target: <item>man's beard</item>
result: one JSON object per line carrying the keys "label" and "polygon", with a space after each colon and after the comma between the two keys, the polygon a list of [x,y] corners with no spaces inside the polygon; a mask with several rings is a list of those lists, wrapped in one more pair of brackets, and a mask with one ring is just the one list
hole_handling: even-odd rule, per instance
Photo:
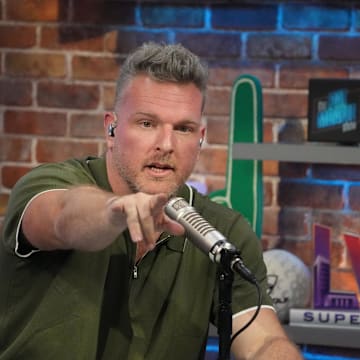
{"label": "man's beard", "polygon": [[[144,180],[144,185],[137,181],[137,176],[141,173],[130,169],[125,163],[125,165],[120,161],[118,157],[114,157],[113,160],[116,170],[118,174],[126,184],[132,193],[142,192],[150,194],[156,194],[160,192],[166,192],[169,197],[176,195],[180,187],[185,183],[186,179],[184,178],[179,184],[174,181],[167,191],[151,191],[147,188],[146,190],[147,184],[146,180]],[[165,180],[157,178],[153,178],[151,182],[158,182],[160,186],[163,181]],[[158,158],[154,160],[156,161],[162,160]]]}

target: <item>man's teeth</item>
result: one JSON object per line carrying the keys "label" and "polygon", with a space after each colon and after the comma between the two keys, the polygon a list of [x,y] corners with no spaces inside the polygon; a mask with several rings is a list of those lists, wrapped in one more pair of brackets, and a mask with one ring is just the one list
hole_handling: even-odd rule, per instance
{"label": "man's teeth", "polygon": [[151,168],[160,169],[169,169],[170,167],[166,165],[150,165]]}
{"label": "man's teeth", "polygon": [[148,166],[150,167],[149,168],[153,171],[157,171],[159,172],[167,170],[171,170],[173,168],[169,165],[153,164]]}

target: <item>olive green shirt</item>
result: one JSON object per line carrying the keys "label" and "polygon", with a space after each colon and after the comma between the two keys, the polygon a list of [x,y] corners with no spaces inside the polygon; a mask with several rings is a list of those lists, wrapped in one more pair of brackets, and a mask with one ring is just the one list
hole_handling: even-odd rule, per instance
{"label": "olive green shirt", "polygon": [[[200,359],[206,342],[209,320],[217,325],[218,307],[217,276],[218,265],[212,263],[208,257],[184,237],[162,235],[155,249],[145,255],[138,263],[134,263],[136,248],[126,230],[107,248],[98,252],[70,251],[37,251],[26,245],[21,230],[21,218],[27,204],[39,193],[50,190],[67,188],[81,184],[93,184],[111,192],[107,178],[105,160],[101,158],[89,158],[82,160],[70,160],[62,163],[42,165],[29,173],[17,183],[11,194],[0,246],[0,360],[29,359],[75,360],[110,359],[125,360]],[[257,278],[263,288],[263,303],[271,305],[271,300],[266,294],[266,273],[259,242],[248,223],[241,215],[212,201],[185,185],[177,194],[192,202],[197,211],[230,240],[241,252],[244,262]],[[257,292],[254,286],[235,273],[233,285],[233,295],[232,308],[234,313],[257,305]]]}

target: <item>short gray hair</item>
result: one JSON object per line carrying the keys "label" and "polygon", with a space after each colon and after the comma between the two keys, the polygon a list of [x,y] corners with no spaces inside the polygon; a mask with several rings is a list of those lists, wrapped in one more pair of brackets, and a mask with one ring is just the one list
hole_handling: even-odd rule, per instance
{"label": "short gray hair", "polygon": [[205,102],[208,73],[207,65],[200,60],[198,56],[193,53],[180,44],[160,44],[149,42],[142,45],[129,54],[122,66],[116,88],[115,107],[121,97],[123,90],[131,79],[140,74],[144,74],[149,76],[153,79],[159,81],[181,83],[181,84],[192,83],[201,91],[203,98],[203,107]]}

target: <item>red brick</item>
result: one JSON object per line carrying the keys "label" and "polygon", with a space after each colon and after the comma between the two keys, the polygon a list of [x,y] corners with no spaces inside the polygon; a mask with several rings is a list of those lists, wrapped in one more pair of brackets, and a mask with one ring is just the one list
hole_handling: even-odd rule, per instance
{"label": "red brick", "polygon": [[1,147],[0,156],[0,161],[10,161],[27,162],[31,161],[32,140],[16,137],[2,137],[0,140],[0,149]]}
{"label": "red brick", "polygon": [[343,207],[343,202],[342,195],[343,187],[339,185],[329,185],[307,184],[287,181],[279,183],[278,197],[279,205],[283,206],[302,207],[321,208],[326,209],[341,210]]}
{"label": "red brick", "polygon": [[229,121],[228,117],[215,117],[209,116],[207,119],[206,135],[206,139],[207,143],[212,144],[228,144],[229,132]]}
{"label": "red brick", "polygon": [[319,59],[324,60],[350,61],[360,61],[360,36],[330,36],[324,35],[319,37],[319,46],[318,53]]}
{"label": "red brick", "polygon": [[283,241],[281,245],[283,249],[288,251],[301,259],[305,264],[311,268],[313,266],[314,260],[313,242],[311,241]]}
{"label": "red brick", "polygon": [[204,111],[205,115],[229,115],[230,111],[230,100],[231,90],[228,88],[208,88],[207,99]]}
{"label": "red brick", "polygon": [[94,51],[104,51],[104,31],[101,29],[93,27],[73,27],[63,25],[65,26],[51,27],[43,26],[41,33],[41,47],[50,49],[69,50]]}
{"label": "red brick", "polygon": [[11,110],[5,112],[4,117],[4,130],[6,133],[23,134],[58,136],[64,136],[66,133],[66,115],[58,113],[29,111],[9,111]]}
{"label": "red brick", "polygon": [[272,122],[266,121],[264,121],[263,124],[263,142],[271,143],[274,142],[274,137],[273,130],[274,126]]}
{"label": "red brick", "polygon": [[348,69],[340,67],[335,67],[323,65],[323,66],[286,65],[282,65],[280,69],[280,87],[283,88],[308,89],[308,83],[310,78],[346,78],[350,75]]}
{"label": "red brick", "polygon": [[360,218],[356,212],[352,212],[350,213],[346,213],[341,215],[342,220],[343,232],[352,232],[356,234],[360,234]]}
{"label": "red brick", "polygon": [[306,223],[306,219],[307,213],[306,211],[302,209],[284,208],[279,214],[279,218],[278,222],[279,222],[280,233],[284,237],[308,237],[308,228]]}
{"label": "red brick", "polygon": [[263,166],[263,176],[278,176],[279,172],[279,163],[278,161],[270,160],[264,160],[263,162],[262,160]]}
{"label": "red brick", "polygon": [[36,26],[30,26],[18,25],[14,26],[10,25],[0,25],[0,47],[9,48],[29,48],[34,46],[36,41]]}
{"label": "red brick", "polygon": [[222,59],[239,60],[241,57],[242,40],[240,34],[228,33],[221,33],[207,32],[209,33],[199,32],[180,31],[175,33],[175,41],[182,44],[202,58],[215,59]]}
{"label": "red brick", "polygon": [[95,85],[81,85],[60,83],[48,82],[39,82],[38,86],[37,101],[40,106],[49,107],[65,108],[84,109],[94,109],[98,107],[100,98],[99,87]]}
{"label": "red brick", "polygon": [[349,205],[352,210],[356,211],[360,211],[360,187],[359,185],[355,185],[350,187],[348,198],[349,200]]}
{"label": "red brick", "polygon": [[291,143],[298,143],[302,144],[305,140],[307,136],[306,136],[304,127],[301,121],[297,119],[289,118],[280,126],[277,128],[278,132],[278,142]]}
{"label": "red brick", "polygon": [[149,42],[150,41],[160,43],[162,42],[167,43],[168,41],[168,34],[165,30],[160,32],[136,31],[126,31],[119,30],[115,31],[112,31],[106,34],[105,39],[105,52],[115,52],[121,54],[127,54],[135,48],[145,42]]}
{"label": "red brick", "polygon": [[6,105],[10,105],[25,106],[31,105],[32,101],[32,87],[30,81],[14,80],[10,80],[4,79],[0,81],[0,104]]}
{"label": "red brick", "polygon": [[225,188],[225,177],[223,176],[217,176],[207,175],[206,178],[206,185],[208,190],[208,194],[216,190],[220,190]]}
{"label": "red brick", "polygon": [[328,164],[312,164],[312,177],[317,179],[338,180],[356,181],[359,182],[360,180],[360,167],[357,165],[350,165]]}
{"label": "red brick", "polygon": [[178,6],[174,4],[165,5],[159,4],[151,5],[141,4],[140,20],[144,27],[155,28],[180,28],[178,27],[189,29],[203,28],[205,21],[205,9],[198,6],[195,6],[190,10],[188,6]]}
{"label": "red brick", "polygon": [[271,206],[273,203],[273,197],[274,193],[273,184],[271,181],[264,180],[263,183],[263,206]]}
{"label": "red brick", "polygon": [[11,189],[19,179],[32,169],[30,168],[32,167],[14,166],[4,166],[2,170],[2,182],[4,187]]}
{"label": "red brick", "polygon": [[79,23],[102,24],[116,24],[117,26],[124,25],[135,25],[135,8],[136,4],[127,3],[123,1],[99,1],[79,0],[73,1],[73,18],[74,22]]}
{"label": "red brick", "polygon": [[103,106],[105,110],[112,111],[114,107],[115,91],[116,93],[115,86],[115,85],[107,85],[103,86]]}
{"label": "red brick", "polygon": [[6,2],[7,8],[7,18],[10,20],[33,21],[47,21],[45,22],[54,21],[52,22],[58,21],[65,20],[68,12],[68,0],[12,0]]}
{"label": "red brick", "polygon": [[[229,140],[228,141],[229,135],[229,117],[213,116],[207,116],[207,123],[206,136],[208,144],[227,144]],[[273,126],[271,122],[265,122],[263,125],[263,142],[273,142],[273,130],[272,126]]]}
{"label": "red brick", "polygon": [[98,148],[97,144],[90,142],[81,142],[74,140],[55,140],[41,139],[37,141],[36,152],[36,160],[41,163],[62,161],[67,159],[76,157],[78,158],[85,157],[89,155],[98,155]]}
{"label": "red brick", "polygon": [[251,75],[257,78],[260,82],[262,87],[274,87],[274,79],[275,71],[273,67],[264,65],[265,66],[257,66],[245,64],[246,65],[240,64],[239,66],[233,67],[209,67],[209,85],[222,86],[232,86],[237,78],[242,75]]}
{"label": "red brick", "polygon": [[72,75],[74,79],[89,80],[97,80],[102,81],[106,80],[115,82],[117,80],[119,73],[119,67],[118,60],[113,57],[101,57],[79,56],[74,56],[72,64]]}
{"label": "red brick", "polygon": [[281,242],[278,235],[270,235],[265,233],[265,231],[263,231],[263,232],[261,235],[261,246],[263,250],[264,251],[269,250],[274,248],[278,248],[281,244]]}
{"label": "red brick", "polygon": [[[331,228],[331,243],[339,242],[338,241],[342,235],[343,227],[342,220],[342,216],[340,212],[331,211],[331,208],[323,208],[321,209],[313,209],[312,213],[308,220],[309,224],[318,223]],[[309,231],[312,234],[313,231],[310,225],[309,227]],[[313,196],[311,193],[309,196]]]}
{"label": "red brick", "polygon": [[267,235],[277,235],[279,231],[278,224],[278,215],[279,211],[277,208],[269,207],[265,207],[263,213],[263,233]]}
{"label": "red brick", "polygon": [[[278,10],[276,5],[268,6],[269,5],[260,6],[261,2],[257,5],[252,6],[248,4],[243,6],[233,4],[237,1],[232,1],[227,5],[216,5],[212,6],[212,14],[211,21],[212,27],[217,29],[234,30],[262,31],[266,30],[268,31],[276,29],[277,25]],[[215,3],[219,1],[214,1]]]}
{"label": "red brick", "polygon": [[101,114],[99,115],[81,114],[71,115],[70,132],[70,136],[79,137],[87,137],[100,138],[105,139],[105,131],[103,125],[103,117]]}
{"label": "red brick", "polygon": [[307,117],[307,100],[308,102],[307,94],[297,93],[266,93],[265,91],[264,96],[263,106],[264,106],[263,112],[265,117]]}
{"label": "red brick", "polygon": [[[7,206],[9,198],[9,195],[7,194],[0,194],[0,216],[4,216],[6,211]],[[0,231],[1,233],[1,228],[2,224],[1,224],[2,222],[0,218]]]}
{"label": "red brick", "polygon": [[63,78],[66,73],[66,64],[64,55],[31,53],[7,53],[5,59],[5,66],[7,75],[26,77],[44,77]]}
{"label": "red brick", "polygon": [[195,172],[206,174],[220,175],[224,175],[226,171],[227,153],[227,148],[212,148],[203,148],[200,153],[200,157],[198,162],[195,168]]}
{"label": "red brick", "polygon": [[311,165],[306,163],[296,163],[280,162],[279,165],[279,175],[283,178],[306,178],[308,172],[311,167]]}
{"label": "red brick", "polygon": [[291,34],[292,35],[278,34],[257,34],[253,35],[249,35],[247,43],[247,54],[250,59],[269,59],[273,60],[284,59],[310,59],[311,55],[311,37],[307,36]]}

